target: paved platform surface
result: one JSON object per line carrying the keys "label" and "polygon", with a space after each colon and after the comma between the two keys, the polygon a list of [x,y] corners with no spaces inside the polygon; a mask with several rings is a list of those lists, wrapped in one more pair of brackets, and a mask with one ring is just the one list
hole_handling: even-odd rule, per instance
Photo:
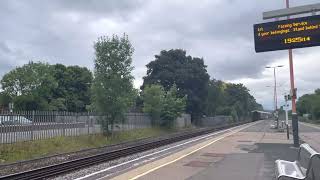
{"label": "paved platform surface", "polygon": [[312,125],[314,124],[304,123],[299,123],[299,128],[300,134],[299,136],[302,141],[309,144],[316,150],[319,152],[320,152],[320,126]]}
{"label": "paved platform surface", "polygon": [[[288,141],[285,133],[276,131],[270,128],[271,120],[263,120],[238,129],[238,130],[216,137],[164,158],[129,171],[112,179],[136,179],[147,180],[178,179],[221,180],[269,180],[275,178],[274,171],[274,160],[281,159],[293,161],[296,158],[298,149],[292,147],[292,136]],[[300,136],[302,140],[307,142],[313,146],[319,151],[320,144],[317,140],[319,139],[320,128],[313,128],[312,125],[304,124],[300,124]]]}

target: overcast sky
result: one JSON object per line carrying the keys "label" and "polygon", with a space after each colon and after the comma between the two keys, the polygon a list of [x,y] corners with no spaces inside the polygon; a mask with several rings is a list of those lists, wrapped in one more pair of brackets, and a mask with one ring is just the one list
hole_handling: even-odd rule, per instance
{"label": "overcast sky", "polygon": [[[68,65],[79,65],[93,69],[93,62],[94,56],[93,43],[100,36],[127,33],[135,49],[133,60],[135,81],[135,86],[139,87],[142,83],[142,78],[146,73],[145,65],[152,60],[161,50],[178,48],[185,49],[189,55],[203,57],[207,66],[208,72],[213,78],[236,83],[243,83],[248,87],[259,103],[263,104],[266,109],[273,109],[273,89],[264,87],[273,84],[273,71],[263,68],[267,65],[285,65],[277,71],[279,90],[279,99],[283,100],[283,93],[289,90],[288,51],[280,51],[256,54],[254,50],[253,33],[253,24],[262,22],[262,12],[270,10],[285,8],[285,0],[170,0],[45,0],[0,0],[0,76],[16,67],[24,64],[31,60],[52,63],[62,63]],[[309,93],[320,87],[320,51],[320,47],[294,50],[294,63],[297,89],[299,94]],[[291,5],[295,6],[316,3],[319,0],[291,0]]]}

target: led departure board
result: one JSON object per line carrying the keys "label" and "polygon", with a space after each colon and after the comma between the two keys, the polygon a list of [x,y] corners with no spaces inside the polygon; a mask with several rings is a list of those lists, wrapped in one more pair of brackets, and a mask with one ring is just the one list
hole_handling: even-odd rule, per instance
{"label": "led departure board", "polygon": [[305,17],[286,20],[257,24],[254,25],[254,32],[255,48],[256,52],[262,52],[279,50],[299,48],[315,46],[320,46],[320,15],[311,16]]}

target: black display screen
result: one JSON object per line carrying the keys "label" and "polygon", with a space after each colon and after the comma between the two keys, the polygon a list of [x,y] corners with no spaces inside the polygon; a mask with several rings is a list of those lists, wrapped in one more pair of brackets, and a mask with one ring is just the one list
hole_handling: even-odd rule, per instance
{"label": "black display screen", "polygon": [[286,20],[264,23],[254,25],[254,32],[255,48],[256,52],[262,52],[280,50],[299,48],[315,46],[320,46],[320,15],[311,16],[305,17]]}

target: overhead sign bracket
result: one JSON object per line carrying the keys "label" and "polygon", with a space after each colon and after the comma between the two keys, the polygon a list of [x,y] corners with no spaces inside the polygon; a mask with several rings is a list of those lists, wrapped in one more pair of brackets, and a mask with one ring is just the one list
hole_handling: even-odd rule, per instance
{"label": "overhead sign bracket", "polygon": [[271,11],[263,12],[263,18],[264,20],[268,19],[284,17],[289,16],[301,14],[308,13],[314,13],[314,14],[319,11],[320,11],[320,3],[316,3],[316,4],[301,6],[289,8],[276,10]]}

